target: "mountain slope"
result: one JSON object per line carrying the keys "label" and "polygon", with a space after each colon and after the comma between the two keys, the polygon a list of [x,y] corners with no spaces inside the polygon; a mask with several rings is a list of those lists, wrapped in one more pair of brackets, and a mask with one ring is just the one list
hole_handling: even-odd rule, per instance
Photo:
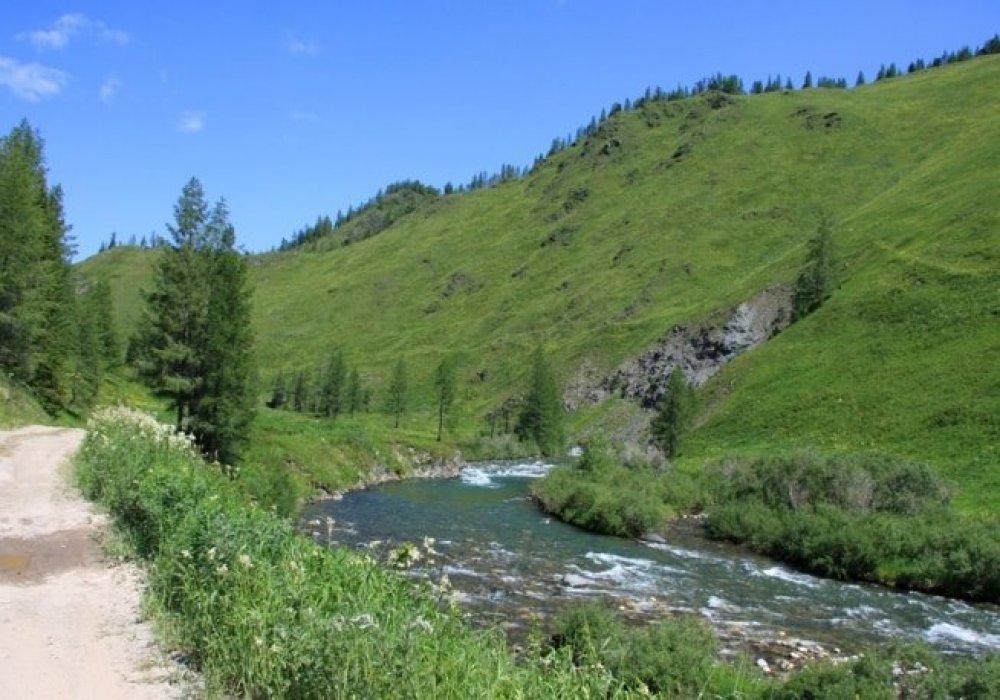
{"label": "mountain slope", "polygon": [[[442,197],[360,244],[321,252],[298,250],[254,257],[255,318],[262,375],[313,367],[335,347],[379,389],[400,356],[409,362],[415,385],[428,386],[433,366],[448,352],[460,359],[460,435],[482,430],[485,411],[523,389],[528,353],[541,341],[563,380],[600,379],[678,324],[717,323],[731,307],[776,282],[792,282],[822,213],[832,218],[841,286],[824,308],[726,368],[705,386],[702,412],[686,458],[813,444],[832,450],[871,450],[905,454],[932,462],[961,483],[960,502],[976,511],[1000,488],[996,474],[1000,378],[996,367],[1000,232],[995,196],[1000,190],[1000,57],[986,57],[852,90],[813,90],[735,97],[712,93],[677,102],[652,102],[610,118],[595,134],[552,156],[528,177],[485,190]],[[125,319],[135,318],[135,281],[148,273],[148,254],[86,261],[84,271],[117,277]],[[579,412],[574,425],[617,425],[640,411],[615,399]]]}

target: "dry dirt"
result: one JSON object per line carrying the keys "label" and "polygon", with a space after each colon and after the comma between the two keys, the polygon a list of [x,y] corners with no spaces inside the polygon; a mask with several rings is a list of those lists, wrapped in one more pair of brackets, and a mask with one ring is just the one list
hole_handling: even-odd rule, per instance
{"label": "dry dirt", "polygon": [[69,460],[83,439],[83,430],[32,427],[0,433],[0,699],[43,698],[151,699],[188,697],[194,693],[181,667],[169,660],[153,643],[152,629],[140,620],[141,573],[134,565],[105,563],[96,539],[105,521],[69,484]]}

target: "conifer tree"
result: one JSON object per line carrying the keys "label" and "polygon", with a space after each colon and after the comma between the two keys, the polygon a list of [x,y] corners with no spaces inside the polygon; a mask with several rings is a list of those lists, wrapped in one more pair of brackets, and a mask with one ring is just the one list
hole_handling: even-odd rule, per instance
{"label": "conifer tree", "polygon": [[817,233],[807,244],[807,258],[805,267],[798,277],[795,288],[793,302],[793,313],[796,321],[817,309],[831,294],[836,285],[834,270],[834,253],[829,219],[824,214],[821,218]]}
{"label": "conifer tree", "polygon": [[201,395],[192,420],[192,430],[204,453],[227,464],[236,464],[249,437],[250,426],[254,417],[254,365],[252,356],[251,303],[246,261],[234,247],[235,235],[226,215],[219,214],[222,203],[216,207],[217,225],[223,226],[218,247],[210,249],[208,263],[211,288],[206,317],[206,333],[201,351],[204,370]]}
{"label": "conifer tree", "polygon": [[300,370],[296,376],[292,393],[292,409],[299,412],[305,412],[308,410],[309,396],[309,391],[308,380],[304,371]]}
{"label": "conifer tree", "polygon": [[240,444],[246,439],[253,413],[250,307],[250,294],[245,261],[235,249],[235,234],[223,199],[209,210],[201,184],[193,177],[184,187],[174,209],[174,224],[167,227],[172,237],[172,244],[162,250],[155,270],[154,287],[148,297],[139,347],[146,349],[140,356],[140,370],[154,388],[172,399],[177,429],[191,433],[207,455],[228,461],[236,460]]}
{"label": "conifer tree", "polygon": [[317,411],[322,415],[329,417],[336,417],[341,412],[345,397],[344,387],[346,378],[346,368],[342,355],[339,351],[331,354],[320,379]]}
{"label": "conifer tree", "polygon": [[284,407],[287,401],[287,393],[285,377],[283,372],[279,371],[274,380],[272,386],[271,396],[266,404],[269,408],[280,409]]}
{"label": "conifer tree", "polygon": [[533,353],[530,386],[519,416],[516,432],[521,440],[534,440],[543,455],[550,456],[557,454],[561,451],[564,441],[562,422],[562,409],[557,385],[540,344]]}
{"label": "conifer tree", "polygon": [[444,423],[454,401],[456,392],[455,365],[453,359],[446,356],[437,366],[434,377],[434,385],[438,416],[437,441],[442,441]]}
{"label": "conifer tree", "polygon": [[392,377],[388,388],[387,405],[388,412],[394,417],[394,427],[399,429],[400,423],[400,419],[406,410],[407,400],[407,375],[406,366],[404,360],[400,358],[395,365]]}
{"label": "conifer tree", "polygon": [[685,433],[689,424],[693,407],[693,392],[683,372],[679,367],[675,367],[671,373],[665,393],[658,406],[656,415],[651,423],[651,431],[654,441],[667,458],[674,458],[679,454]]}
{"label": "conifer tree", "polygon": [[22,122],[0,141],[0,369],[17,381],[31,386],[48,410],[54,410],[65,404],[68,376],[77,345],[72,274],[68,260],[70,252],[67,240],[68,227],[63,218],[61,188],[47,186],[42,140],[26,121]]}
{"label": "conifer tree", "polygon": [[364,391],[358,370],[354,367],[348,375],[345,391],[345,404],[346,408],[351,415],[363,409],[364,403]]}

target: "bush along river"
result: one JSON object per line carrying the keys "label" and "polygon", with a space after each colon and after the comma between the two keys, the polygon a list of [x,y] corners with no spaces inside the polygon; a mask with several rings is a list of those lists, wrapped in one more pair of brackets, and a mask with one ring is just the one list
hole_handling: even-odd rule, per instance
{"label": "bush along river", "polygon": [[663,541],[635,541],[592,534],[544,515],[529,497],[529,480],[545,475],[548,465],[528,463],[486,463],[466,466],[455,479],[417,479],[389,483],[309,505],[302,514],[302,527],[317,540],[372,550],[375,556],[383,556],[394,546],[433,537],[434,556],[423,556],[408,572],[438,582],[445,575],[464,608],[481,624],[498,623],[516,640],[535,620],[577,600],[607,599],[627,617],[641,622],[684,611],[702,615],[714,625],[726,654],[749,653],[776,670],[787,669],[808,658],[848,655],[888,641],[924,641],[944,653],[979,655],[1000,650],[1000,608],[874,586],[821,579],[700,536],[698,525],[675,527]]}

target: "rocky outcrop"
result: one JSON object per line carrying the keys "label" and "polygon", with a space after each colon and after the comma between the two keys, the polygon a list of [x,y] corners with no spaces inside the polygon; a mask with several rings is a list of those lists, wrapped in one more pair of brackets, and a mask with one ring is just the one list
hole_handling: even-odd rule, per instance
{"label": "rocky outcrop", "polygon": [[587,395],[589,403],[597,403],[612,395],[641,402],[645,407],[654,407],[664,394],[668,378],[676,366],[680,368],[690,382],[696,386],[703,384],[727,363],[742,353],[759,346],[788,325],[791,321],[792,289],[783,285],[774,285],[733,309],[724,325],[699,327],[675,326],[660,340],[640,355],[624,362]]}

